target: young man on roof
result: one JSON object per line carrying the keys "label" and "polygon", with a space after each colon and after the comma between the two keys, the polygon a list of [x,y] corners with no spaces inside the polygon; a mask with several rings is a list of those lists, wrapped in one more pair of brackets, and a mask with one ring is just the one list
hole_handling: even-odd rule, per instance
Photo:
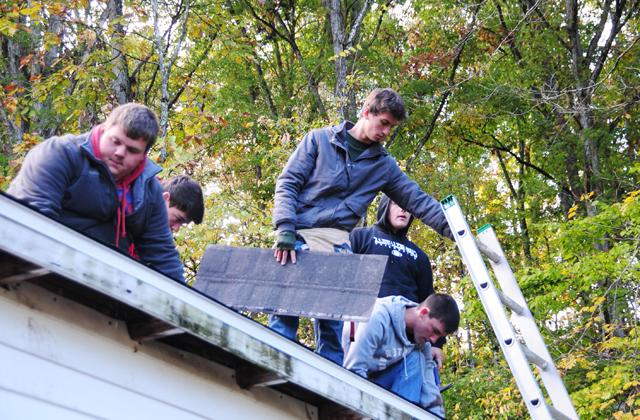
{"label": "young man on roof", "polygon": [[[349,233],[365,215],[367,208],[378,192],[382,191],[442,235],[452,238],[446,219],[438,202],[422,190],[416,182],[408,178],[382,145],[393,127],[406,118],[406,110],[401,97],[394,90],[386,88],[373,90],[366,99],[356,123],[345,121],[338,125],[314,130],[306,134],[289,159],[276,184],[273,224],[278,233],[274,255],[277,262],[284,265],[287,261],[296,262],[296,248],[303,249],[302,242],[310,251],[327,251],[350,252]],[[341,364],[343,355],[340,341],[342,322],[321,319],[316,325],[316,351],[327,358]],[[299,318],[271,315],[269,324],[273,329],[290,338],[295,339]]]}
{"label": "young man on roof", "polygon": [[104,123],[96,126],[88,133],[50,138],[33,148],[27,155],[20,171],[9,187],[8,193],[54,219],[82,233],[130,254],[175,280],[184,281],[182,264],[174,245],[160,184],[156,177],[161,169],[146,156],[158,136],[158,123],[155,114],[144,105],[129,103],[115,108]]}
{"label": "young man on roof", "polygon": [[[354,253],[361,254],[386,255],[388,258],[378,296],[380,298],[388,296],[402,296],[414,302],[421,302],[434,293],[432,269],[429,259],[425,252],[407,237],[408,232],[414,217],[383,194],[378,207],[377,221],[373,226],[364,228],[356,228],[351,232],[350,237],[351,246]],[[440,370],[445,359],[441,348],[447,341],[442,337],[432,346],[432,354]],[[343,346],[347,351],[349,340],[353,339],[355,331],[354,323],[347,323],[345,328],[346,338],[343,333]]]}
{"label": "young man on roof", "polygon": [[444,407],[434,375],[434,362],[431,356],[431,345],[447,335],[456,331],[459,324],[459,312],[456,302],[451,296],[443,294],[433,294],[419,305],[401,296],[390,296],[378,299],[374,306],[370,320],[359,328],[346,356],[344,367],[376,383],[440,416],[444,416]]}
{"label": "young man on roof", "polygon": [[178,175],[162,183],[163,192],[162,194],[167,209],[169,226],[174,233],[178,232],[182,226],[191,222],[198,224],[202,222],[204,214],[204,200],[202,190],[199,184],[189,176],[185,175]]}

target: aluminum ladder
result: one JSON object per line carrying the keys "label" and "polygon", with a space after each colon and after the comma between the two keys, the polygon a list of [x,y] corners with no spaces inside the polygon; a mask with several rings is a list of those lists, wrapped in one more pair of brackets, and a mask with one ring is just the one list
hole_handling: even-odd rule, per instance
{"label": "aluminum ladder", "polygon": [[[524,298],[491,225],[486,225],[478,230],[478,240],[472,234],[456,198],[450,195],[440,202],[462,257],[493,328],[531,417],[535,420],[558,419],[579,419],[577,414]],[[533,374],[530,363],[536,365],[543,383],[551,400],[552,405],[547,404],[539,385]],[[501,290],[495,287],[482,257],[481,251],[489,260]],[[519,343],[511,323],[517,327],[526,343]],[[506,314],[504,306],[508,307],[512,314],[511,322]]]}

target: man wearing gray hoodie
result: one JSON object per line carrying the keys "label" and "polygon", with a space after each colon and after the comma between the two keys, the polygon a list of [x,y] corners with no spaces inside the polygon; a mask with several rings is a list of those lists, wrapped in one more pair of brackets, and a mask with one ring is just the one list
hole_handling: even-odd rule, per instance
{"label": "man wearing gray hoodie", "polygon": [[459,312],[456,302],[451,296],[444,294],[433,294],[420,304],[411,301],[401,296],[390,296],[378,299],[374,306],[370,320],[357,329],[354,342],[350,346],[343,366],[359,375],[367,378],[408,400],[415,403],[437,415],[444,416],[443,402],[434,377],[434,362],[431,353],[431,344],[456,331],[459,324]]}

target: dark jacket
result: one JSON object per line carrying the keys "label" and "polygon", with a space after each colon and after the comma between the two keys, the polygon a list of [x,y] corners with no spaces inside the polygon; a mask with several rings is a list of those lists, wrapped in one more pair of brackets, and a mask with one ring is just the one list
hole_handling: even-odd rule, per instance
{"label": "dark jacket", "polygon": [[[78,231],[114,247],[116,234],[116,214],[118,203],[116,184],[107,166],[95,157],[90,140],[90,132],[82,135],[69,135],[51,138],[33,148],[27,155],[20,171],[11,184],[7,192],[46,215]],[[183,267],[173,241],[161,187],[155,176],[161,169],[147,158],[144,171],[132,184],[133,212],[126,217],[126,229],[142,262],[146,263],[172,278],[183,282]],[[119,244],[120,249],[126,252],[130,242],[122,239]]]}
{"label": "dark jacket", "polygon": [[[390,200],[387,196],[383,196],[379,205],[377,215],[378,221],[371,227],[354,229],[349,236],[353,253],[362,254],[387,255],[388,259],[378,296],[380,298],[390,296],[402,296],[414,302],[419,303],[434,293],[432,269],[429,259],[425,252],[407,238],[407,234],[413,220],[413,215],[405,228],[395,233],[388,222],[387,216],[389,209]],[[447,341],[441,338],[435,346],[441,347]]]}
{"label": "dark jacket", "polygon": [[331,227],[351,231],[365,214],[368,207],[378,192],[382,191],[404,208],[442,235],[452,238],[446,219],[439,203],[420,189],[417,183],[408,178],[382,145],[375,143],[352,162],[348,155],[345,134],[354,124],[350,122],[344,122],[339,125],[313,130],[305,136],[289,159],[276,184],[273,224],[280,231],[292,231],[304,228]]}

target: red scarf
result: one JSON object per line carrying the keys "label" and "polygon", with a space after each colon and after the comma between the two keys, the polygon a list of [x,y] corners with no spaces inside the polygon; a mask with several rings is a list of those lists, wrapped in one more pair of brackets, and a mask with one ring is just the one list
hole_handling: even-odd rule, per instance
{"label": "red scarf", "polygon": [[[146,157],[131,173],[115,183],[117,187],[122,189],[122,194],[117,211],[117,220],[115,244],[118,248],[120,237],[124,238],[127,236],[126,231],[126,222],[127,194],[131,186],[144,170],[146,163]],[[92,129],[90,136],[92,149],[96,158],[102,161],[103,159],[99,146],[100,137],[104,131],[104,126],[101,124]],[[136,252],[134,243],[132,242],[128,250],[130,255],[137,259],[138,257]]]}

